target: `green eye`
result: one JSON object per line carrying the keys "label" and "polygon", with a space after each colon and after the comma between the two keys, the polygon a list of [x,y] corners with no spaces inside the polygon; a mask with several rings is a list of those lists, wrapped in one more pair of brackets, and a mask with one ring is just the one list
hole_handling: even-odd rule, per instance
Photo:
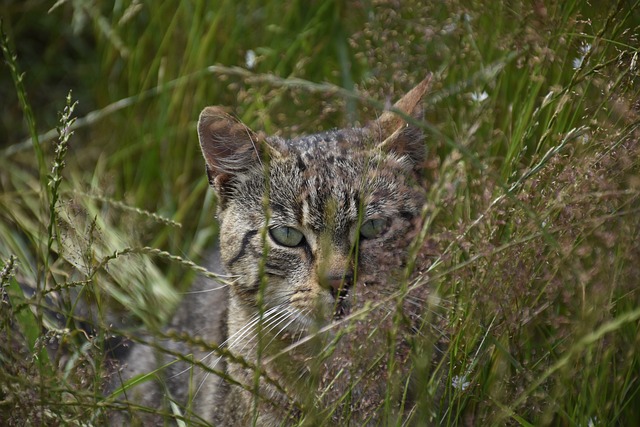
{"label": "green eye", "polygon": [[367,239],[372,239],[378,236],[387,229],[387,221],[384,219],[369,219],[362,224],[360,228],[360,233],[362,238]]}
{"label": "green eye", "polygon": [[303,241],[304,237],[302,233],[298,230],[294,228],[285,226],[280,226],[278,227],[274,227],[269,230],[270,235],[275,242],[283,246],[290,247],[294,247],[299,245]]}

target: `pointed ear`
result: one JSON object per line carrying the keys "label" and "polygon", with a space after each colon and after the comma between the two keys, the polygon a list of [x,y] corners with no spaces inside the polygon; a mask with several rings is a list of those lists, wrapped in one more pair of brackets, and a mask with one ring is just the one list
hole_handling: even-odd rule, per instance
{"label": "pointed ear", "polygon": [[206,162],[206,168],[210,184],[221,194],[224,184],[232,177],[261,163],[259,148],[261,138],[241,122],[223,111],[220,107],[207,107],[201,112],[198,123],[198,133],[201,149]]}
{"label": "pointed ear", "polygon": [[[390,111],[385,111],[376,121],[369,123],[366,127],[371,130],[377,139],[377,141],[381,141],[378,146],[382,151],[409,155],[414,161],[418,162],[422,160],[424,156],[423,134],[420,128],[408,123],[401,117],[395,113]],[[417,119],[422,118],[423,113],[422,102],[422,98],[428,90],[432,79],[432,75],[428,74],[425,79],[395,103],[393,107]]]}

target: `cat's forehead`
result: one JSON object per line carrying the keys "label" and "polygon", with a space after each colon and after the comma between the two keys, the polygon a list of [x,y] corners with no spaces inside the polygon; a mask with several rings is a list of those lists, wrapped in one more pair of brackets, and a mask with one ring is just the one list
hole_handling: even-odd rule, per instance
{"label": "cat's forehead", "polygon": [[299,137],[288,140],[278,140],[277,145],[280,156],[272,160],[271,166],[275,169],[271,175],[272,185],[277,188],[293,189],[304,195],[323,195],[323,198],[344,198],[346,194],[352,194],[359,191],[365,177],[368,173],[375,150],[369,150],[371,138],[367,130],[354,128],[328,131]]}
{"label": "cat's forehead", "polygon": [[332,235],[344,237],[348,235],[351,226],[357,222],[362,208],[365,216],[393,216],[396,208],[401,209],[404,193],[401,189],[402,175],[407,172],[405,162],[391,154],[386,156],[371,147],[373,139],[366,129],[349,129],[320,133],[284,141],[276,141],[281,155],[271,160],[269,177],[270,183],[270,202],[273,216],[272,220],[286,225],[299,224],[320,233],[330,225]]}
{"label": "cat's forehead", "polygon": [[332,130],[298,137],[287,140],[279,139],[276,143],[277,149],[280,149],[287,156],[301,158],[306,161],[311,161],[316,162],[337,157],[351,157],[359,153],[373,145],[371,135],[368,129],[358,128]]}

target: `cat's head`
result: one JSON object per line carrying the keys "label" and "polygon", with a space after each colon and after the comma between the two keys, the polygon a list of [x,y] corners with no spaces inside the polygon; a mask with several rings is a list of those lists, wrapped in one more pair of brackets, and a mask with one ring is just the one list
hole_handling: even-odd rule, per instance
{"label": "cat's head", "polygon": [[[377,120],[362,128],[343,129],[286,140],[278,137],[263,137],[216,107],[206,107],[200,115],[198,131],[210,183],[218,195],[221,255],[228,272],[239,277],[230,290],[237,304],[250,312],[258,309],[258,298],[262,295],[266,315],[279,316],[291,333],[305,330],[316,320],[326,321],[343,314],[360,301],[385,295],[393,285],[378,290],[375,283],[388,276],[388,270],[401,266],[408,243],[406,235],[413,226],[423,204],[422,192],[415,186],[415,172],[423,156],[424,145],[421,131],[394,113],[386,112]],[[421,100],[428,88],[429,76],[393,106],[413,118],[421,113]]]}

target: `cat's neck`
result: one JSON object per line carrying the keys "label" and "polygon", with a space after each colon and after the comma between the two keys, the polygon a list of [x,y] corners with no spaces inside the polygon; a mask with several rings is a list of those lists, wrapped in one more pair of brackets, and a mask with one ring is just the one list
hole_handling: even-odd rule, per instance
{"label": "cat's neck", "polygon": [[228,375],[242,383],[226,398],[242,413],[251,413],[253,409],[256,380],[256,368],[260,370],[260,376],[258,394],[268,399],[259,401],[260,406],[258,424],[268,426],[281,424],[283,413],[295,417],[296,409],[304,398],[303,393],[309,390],[308,371],[305,362],[309,358],[303,346],[293,351],[284,351],[292,342],[290,337],[280,336],[274,332],[278,330],[267,320],[261,321],[260,313],[254,308],[248,308],[231,291],[228,310],[228,350],[243,362],[228,364]]}

